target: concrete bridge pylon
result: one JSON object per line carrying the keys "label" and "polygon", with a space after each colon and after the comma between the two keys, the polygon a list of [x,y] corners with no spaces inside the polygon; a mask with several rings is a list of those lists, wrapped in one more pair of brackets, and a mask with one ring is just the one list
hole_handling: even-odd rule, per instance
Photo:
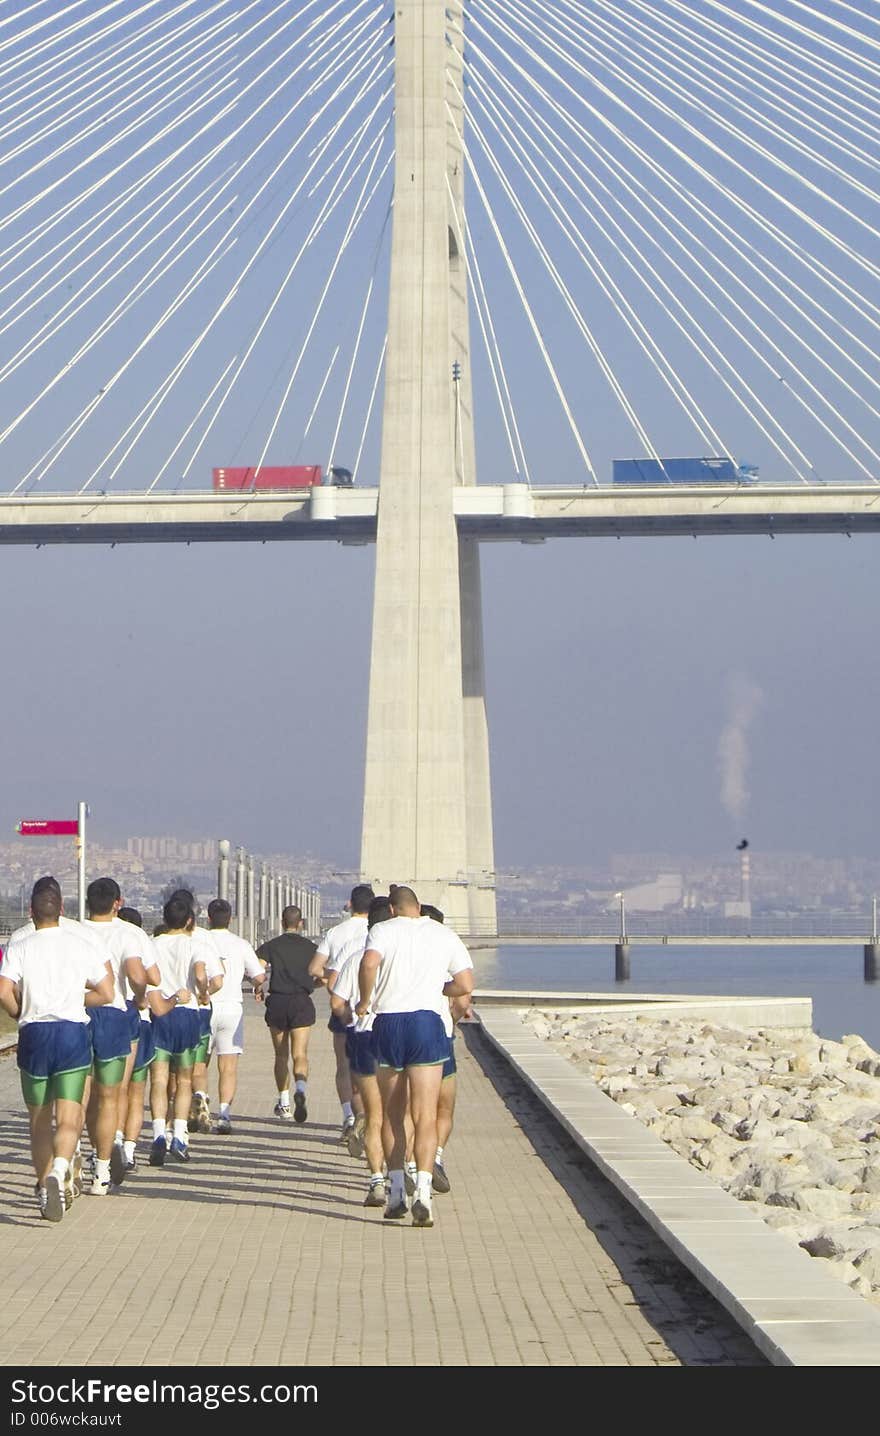
{"label": "concrete bridge pylon", "polygon": [[404,0],[395,13],[395,176],[387,349],[382,434],[361,867],[362,875],[385,891],[391,881],[412,885],[422,900],[436,903],[458,929],[494,933],[496,917],[488,733],[485,696],[479,551],[476,539],[458,537],[452,501],[456,486],[476,482],[469,347],[467,274],[464,247],[462,0]]}

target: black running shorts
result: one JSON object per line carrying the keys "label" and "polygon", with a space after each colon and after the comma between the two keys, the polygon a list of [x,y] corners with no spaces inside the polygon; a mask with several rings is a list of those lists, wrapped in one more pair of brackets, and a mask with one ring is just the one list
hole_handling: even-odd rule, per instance
{"label": "black running shorts", "polygon": [[291,993],[270,993],[266,1001],[265,1021],[270,1027],[280,1031],[285,1031],[314,1025],[316,1020],[315,1008],[311,997],[303,991]]}

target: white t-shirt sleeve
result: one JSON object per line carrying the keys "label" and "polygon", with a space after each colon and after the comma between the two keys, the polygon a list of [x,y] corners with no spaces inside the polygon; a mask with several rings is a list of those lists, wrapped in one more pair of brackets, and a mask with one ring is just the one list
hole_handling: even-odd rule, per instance
{"label": "white t-shirt sleeve", "polygon": [[385,924],[377,924],[368,930],[364,951],[371,949],[378,952],[381,956],[385,956],[385,946],[383,940],[383,934],[382,930]]}
{"label": "white t-shirt sleeve", "polygon": [[[11,944],[6,948],[0,968],[0,975],[14,983],[20,983],[22,976],[22,971],[20,959],[21,946],[20,942]],[[18,949],[18,957],[16,954]]]}
{"label": "white t-shirt sleeve", "polygon": [[321,939],[317,947],[315,955],[327,959],[330,953],[329,940],[329,930]]}
{"label": "white t-shirt sleeve", "polygon": [[264,976],[266,969],[248,943],[247,950],[243,955],[244,965],[244,972],[247,977],[251,979]]}
{"label": "white t-shirt sleeve", "polygon": [[458,936],[450,931],[449,935],[452,940],[448,968],[449,976],[454,977],[463,970],[473,969],[473,962],[467,949]]}

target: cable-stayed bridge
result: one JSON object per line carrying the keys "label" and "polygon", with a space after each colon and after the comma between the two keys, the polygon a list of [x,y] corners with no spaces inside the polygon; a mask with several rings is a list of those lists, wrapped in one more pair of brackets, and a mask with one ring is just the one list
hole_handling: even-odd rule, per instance
{"label": "cable-stayed bridge", "polygon": [[[479,543],[565,536],[866,533],[880,517],[878,198],[880,23],[868,0],[529,0],[410,0],[397,9],[370,0],[36,1],[0,17],[0,454],[0,541],[18,543],[308,539],[377,544],[362,873],[381,882],[410,880],[462,926],[486,932],[494,921],[494,870],[481,622]],[[259,488],[268,465],[315,464],[352,470],[355,487],[279,492]],[[729,456],[747,482],[691,487],[674,483],[670,455]],[[241,464],[256,475],[252,491],[212,492],[211,469]],[[651,485],[611,484],[613,459],[645,460]]]}

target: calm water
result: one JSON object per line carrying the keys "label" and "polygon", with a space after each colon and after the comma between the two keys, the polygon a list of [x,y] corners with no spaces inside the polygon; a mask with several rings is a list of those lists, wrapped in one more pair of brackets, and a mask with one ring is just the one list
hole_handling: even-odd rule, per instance
{"label": "calm water", "polygon": [[825,1036],[838,1039],[845,1033],[858,1033],[880,1050],[880,984],[865,984],[862,977],[863,961],[862,946],[828,947],[631,947],[632,981],[627,984],[614,984],[612,948],[585,946],[536,946],[507,946],[473,952],[477,985],[485,988],[590,991],[676,992],[712,995],[796,995],[812,997],[814,1030]]}

